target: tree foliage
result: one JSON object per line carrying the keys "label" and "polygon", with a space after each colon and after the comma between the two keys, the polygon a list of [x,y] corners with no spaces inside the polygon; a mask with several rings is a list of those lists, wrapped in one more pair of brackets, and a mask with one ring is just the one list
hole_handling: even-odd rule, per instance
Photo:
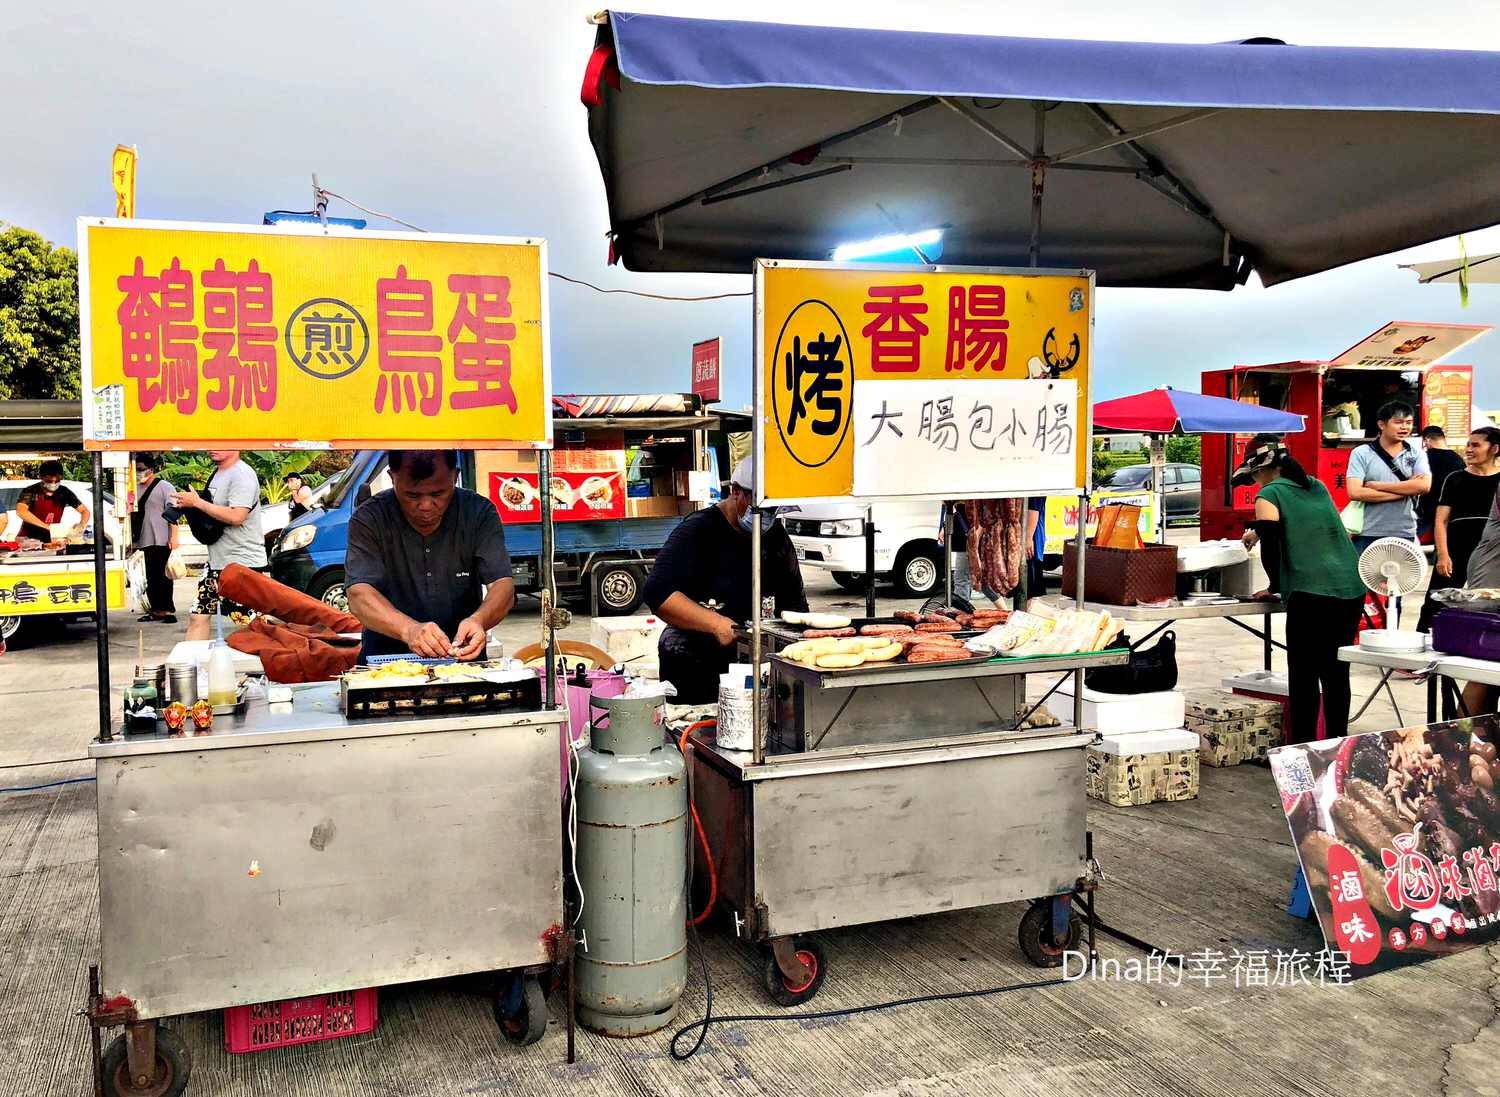
{"label": "tree foliage", "polygon": [[1201,437],[1197,435],[1168,436],[1165,446],[1165,458],[1167,462],[1183,463],[1195,465],[1200,464],[1201,448]]}
{"label": "tree foliage", "polygon": [[80,392],[80,364],[77,256],[70,249],[53,246],[36,233],[12,225],[0,231],[0,399],[78,399]]}

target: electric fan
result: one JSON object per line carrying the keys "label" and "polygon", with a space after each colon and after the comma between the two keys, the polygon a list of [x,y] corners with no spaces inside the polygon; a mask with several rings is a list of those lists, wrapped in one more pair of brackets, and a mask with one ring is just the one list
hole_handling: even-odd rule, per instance
{"label": "electric fan", "polygon": [[1401,597],[1419,589],[1426,577],[1427,565],[1424,555],[1417,543],[1394,537],[1375,540],[1359,555],[1358,568],[1360,577],[1370,591],[1392,600],[1391,620],[1397,627],[1393,628],[1364,630],[1359,637],[1360,646],[1376,650],[1395,652],[1422,652],[1426,646],[1426,634],[1414,631],[1403,631],[1399,627]]}

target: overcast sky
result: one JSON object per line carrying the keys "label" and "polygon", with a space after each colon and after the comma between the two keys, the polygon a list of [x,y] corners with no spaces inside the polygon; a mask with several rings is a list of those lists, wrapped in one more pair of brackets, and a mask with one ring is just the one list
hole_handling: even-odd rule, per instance
{"label": "overcast sky", "polygon": [[[76,215],[110,215],[109,154],[116,142],[140,147],[138,217],[258,223],[265,209],[309,207],[312,171],[331,189],[435,231],[548,237],[553,270],[612,287],[682,295],[749,289],[747,277],[636,274],[606,266],[606,205],[577,93],[595,30],[584,21],[592,7],[564,2],[430,2],[191,4],[165,1],[111,7],[86,0],[0,0],[0,218],[73,246]],[[1476,286],[1465,310],[1453,286],[1419,287],[1397,262],[1456,255],[1457,241],[1446,241],[1263,290],[1256,284],[1230,292],[1102,289],[1098,294],[1094,365],[1098,399],[1163,383],[1196,388],[1201,369],[1334,355],[1390,319],[1493,323],[1500,314],[1500,286]],[[1063,3],[1001,4],[993,0],[682,2],[640,0],[628,9],[678,15],[1047,37],[1210,42],[1265,35],[1301,44],[1500,49],[1500,22],[1493,3],[1414,4],[1407,0],[1266,0],[1244,5],[1139,0],[1067,0]],[[717,334],[726,338],[726,403],[749,401],[749,302],[667,303],[597,293],[552,281],[554,391],[682,391],[688,384],[690,343]],[[1476,365],[1479,406],[1500,407],[1500,335],[1491,334],[1460,356]],[[1466,236],[1470,254],[1500,250],[1500,229]]]}

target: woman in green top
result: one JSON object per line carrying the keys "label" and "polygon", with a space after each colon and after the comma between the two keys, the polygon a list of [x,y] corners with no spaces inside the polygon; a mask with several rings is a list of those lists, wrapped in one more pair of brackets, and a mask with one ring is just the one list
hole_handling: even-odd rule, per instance
{"label": "woman in green top", "polygon": [[1246,534],[1247,545],[1259,541],[1271,587],[1256,597],[1280,597],[1285,601],[1291,742],[1307,742],[1316,738],[1320,701],[1326,736],[1333,739],[1347,734],[1351,692],[1348,665],[1337,658],[1339,647],[1354,644],[1366,589],[1358,576],[1357,554],[1325,486],[1309,477],[1276,438],[1255,438],[1233,477],[1234,486],[1257,485],[1254,530]]}

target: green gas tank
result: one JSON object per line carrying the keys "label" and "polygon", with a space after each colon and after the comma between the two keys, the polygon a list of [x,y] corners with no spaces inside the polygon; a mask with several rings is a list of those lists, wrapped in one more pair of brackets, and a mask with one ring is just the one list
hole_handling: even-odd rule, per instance
{"label": "green gas tank", "polygon": [[590,746],[580,750],[577,784],[577,878],[584,895],[577,965],[577,1020],[591,1030],[611,1036],[637,1036],[657,1031],[670,1023],[685,985],[687,971],[685,882],[688,799],[684,759],[666,737],[661,697],[618,697],[592,699]]}

